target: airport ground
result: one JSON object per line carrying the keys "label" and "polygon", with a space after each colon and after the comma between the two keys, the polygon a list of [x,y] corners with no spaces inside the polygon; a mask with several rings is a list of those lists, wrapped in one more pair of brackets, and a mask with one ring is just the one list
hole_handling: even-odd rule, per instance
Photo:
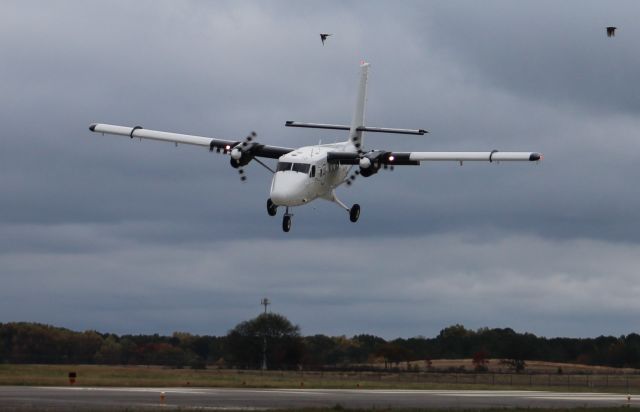
{"label": "airport ground", "polygon": [[577,408],[595,408],[599,410],[612,411],[640,406],[640,400],[620,394],[529,391],[420,390],[397,390],[283,389],[193,388],[124,388],[0,386],[0,409],[22,411],[44,410],[53,411],[107,410],[111,411],[170,410],[306,410],[310,411],[325,410],[404,410],[408,411],[455,410],[473,411],[520,408],[537,409],[563,408],[567,410]]}
{"label": "airport ground", "polygon": [[[34,410],[65,411],[97,410],[122,411],[169,409],[183,410],[224,409],[273,409],[302,410],[312,407],[314,411],[344,409],[440,410],[444,409],[487,410],[494,408],[596,408],[609,412],[616,408],[640,406],[640,376],[633,371],[589,370],[579,367],[565,369],[573,373],[550,373],[556,365],[538,365],[528,373],[464,373],[385,371],[368,372],[264,371],[209,369],[176,369],[154,366],[56,365],[15,365],[1,364],[0,369],[0,410],[30,411]],[[69,372],[75,373],[75,381],[70,383]]]}
{"label": "airport ground", "polygon": [[[288,388],[325,389],[428,389],[432,390],[449,389],[472,390],[528,390],[623,393],[640,394],[640,373],[621,373],[613,374],[608,370],[582,371],[571,373],[543,373],[541,369],[530,373],[483,373],[387,372],[383,370],[372,372],[271,371],[208,369],[201,370],[187,369],[177,369],[155,366],[59,365],[20,365],[0,364],[0,385],[30,386],[165,387],[253,388],[283,389]],[[76,374],[75,382],[71,384],[68,379],[70,371]]]}

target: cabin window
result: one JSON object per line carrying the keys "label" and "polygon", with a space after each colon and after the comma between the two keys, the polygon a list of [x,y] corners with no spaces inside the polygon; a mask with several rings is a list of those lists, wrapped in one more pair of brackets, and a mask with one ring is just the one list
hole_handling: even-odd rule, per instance
{"label": "cabin window", "polygon": [[311,178],[315,177],[316,170],[316,166],[314,165],[315,166],[311,166],[310,174],[309,174]]}
{"label": "cabin window", "polygon": [[277,166],[277,171],[286,171],[291,170],[292,164],[293,163],[287,162],[279,162]]}

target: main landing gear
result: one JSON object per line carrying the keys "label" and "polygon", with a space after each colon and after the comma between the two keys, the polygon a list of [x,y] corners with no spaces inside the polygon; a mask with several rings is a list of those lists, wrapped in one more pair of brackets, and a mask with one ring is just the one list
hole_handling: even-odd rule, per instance
{"label": "main landing gear", "polygon": [[275,216],[277,212],[277,204],[276,206],[270,198],[267,201],[267,211],[269,216]]}
{"label": "main landing gear", "polygon": [[[360,214],[361,209],[359,204],[355,204],[350,208],[348,207],[338,199],[334,195],[330,200],[334,202],[340,206],[344,209],[349,213],[349,220],[354,223],[358,221]],[[282,228],[284,232],[288,232],[291,230],[292,222],[292,216],[294,215],[289,212],[289,207],[286,207],[282,222]],[[277,210],[278,206],[269,198],[266,205],[267,207],[267,211],[269,216],[274,216],[277,214]]]}
{"label": "main landing gear", "polygon": [[357,222],[359,218],[361,209],[359,204],[355,204],[350,208],[348,207],[341,201],[336,197],[335,192],[332,192],[329,197],[324,198],[331,201],[337,204],[344,209],[349,213],[349,218],[351,222]]}
{"label": "main landing gear", "polygon": [[355,223],[356,222],[358,221],[360,214],[360,206],[359,204],[355,204],[349,209],[349,213],[350,221]]}

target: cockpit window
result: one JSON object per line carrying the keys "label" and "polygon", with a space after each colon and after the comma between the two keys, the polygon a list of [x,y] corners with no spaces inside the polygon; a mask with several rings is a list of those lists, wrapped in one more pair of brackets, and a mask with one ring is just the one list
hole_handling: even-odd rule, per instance
{"label": "cockpit window", "polygon": [[279,162],[277,166],[277,171],[286,171],[291,170],[292,163],[288,162]]}
{"label": "cockpit window", "polygon": [[309,164],[299,163],[294,163],[293,166],[292,170],[298,172],[300,172],[306,174],[309,172],[310,166]]}
{"label": "cockpit window", "polygon": [[300,163],[283,162],[279,162],[276,171],[287,171],[291,170],[297,172],[308,174],[310,169],[310,164]]}

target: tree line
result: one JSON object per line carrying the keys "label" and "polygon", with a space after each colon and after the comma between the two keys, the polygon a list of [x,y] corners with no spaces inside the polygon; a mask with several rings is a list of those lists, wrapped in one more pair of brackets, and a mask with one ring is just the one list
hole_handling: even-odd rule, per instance
{"label": "tree line", "polygon": [[533,360],[607,366],[640,368],[640,335],[634,333],[621,337],[601,336],[594,338],[553,338],[539,337],[530,333],[518,333],[509,328],[481,328],[473,331],[461,325],[448,326],[432,339],[422,336],[387,340],[373,335],[363,334],[350,337],[317,335],[302,336],[299,328],[282,315],[269,313],[238,324],[224,336],[193,335],[189,333],[175,332],[171,336],[151,335],[119,335],[94,331],[77,332],[68,329],[35,323],[0,323],[0,363],[13,363],[143,365],[159,365],[198,368],[213,367],[259,369],[266,354],[268,369],[343,369],[366,368],[373,363],[383,364],[387,367],[396,367],[402,362],[423,360],[426,369],[431,359],[455,359],[472,358],[477,371],[481,371],[486,364],[485,359],[498,357],[518,371],[525,367],[525,360]]}

